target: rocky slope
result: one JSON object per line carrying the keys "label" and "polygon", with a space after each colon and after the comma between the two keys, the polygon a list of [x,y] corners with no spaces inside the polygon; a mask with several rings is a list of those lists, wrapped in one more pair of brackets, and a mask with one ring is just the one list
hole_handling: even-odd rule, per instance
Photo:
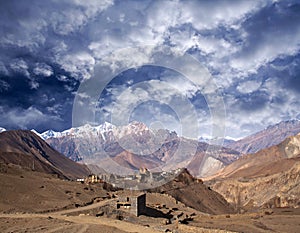
{"label": "rocky slope", "polygon": [[126,174],[129,172],[136,171],[142,167],[146,167],[155,171],[168,171],[183,167],[188,167],[192,174],[201,177],[211,175],[238,158],[239,153],[231,149],[215,146],[210,146],[206,143],[180,137],[175,133],[164,129],[156,130],[149,129],[144,123],[133,122],[126,126],[117,127],[108,123],[95,127],[88,125],[60,132],[47,132],[42,135],[51,146],[69,158],[75,161],[82,161],[87,164],[94,164],[110,172],[121,174]]}
{"label": "rocky slope", "polygon": [[208,184],[216,191],[223,195],[227,201],[234,204],[239,208],[244,207],[248,208],[268,206],[275,207],[300,207],[300,134],[288,138],[281,143],[253,154],[242,157],[226,167],[220,172],[213,177],[209,178]]}
{"label": "rocky slope", "polygon": [[234,209],[232,205],[227,202],[220,194],[210,189],[205,185],[203,184],[202,180],[194,178],[187,169],[183,169],[177,177],[173,180],[157,188],[150,190],[152,192],[158,192],[168,194],[175,198],[177,200],[183,203],[188,206],[205,213],[213,214],[217,214],[234,213]]}
{"label": "rocky slope", "polygon": [[0,162],[15,164],[28,169],[46,173],[55,174],[62,178],[66,178],[71,179],[77,178],[85,176],[89,174],[89,169],[84,165],[79,164],[67,158],[63,155],[56,151],[51,147],[43,140],[34,133],[30,131],[18,130],[13,130],[11,131],[7,131],[0,133]]}
{"label": "rocky slope", "polygon": [[225,146],[238,151],[244,154],[249,154],[254,153],[262,149],[270,147],[278,144],[288,137],[293,136],[300,133],[300,120],[292,120],[290,121],[283,121],[277,124],[272,125],[261,131],[249,136],[237,141],[233,142],[229,142],[225,144]]}

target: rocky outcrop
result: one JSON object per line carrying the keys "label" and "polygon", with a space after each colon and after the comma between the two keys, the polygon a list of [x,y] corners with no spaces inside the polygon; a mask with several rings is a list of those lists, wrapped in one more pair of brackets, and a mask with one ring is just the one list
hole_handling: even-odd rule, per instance
{"label": "rocky outcrop", "polygon": [[223,214],[234,213],[234,207],[230,204],[218,193],[212,190],[205,185],[201,179],[198,179],[192,176],[187,169],[182,169],[182,170],[175,179],[161,186],[156,188],[148,191],[155,192],[164,193],[169,195],[175,198],[176,200],[181,202],[188,206],[200,211],[211,214]]}
{"label": "rocky outcrop", "polygon": [[278,145],[260,151],[254,154],[245,156],[232,163],[206,182],[209,185],[216,191],[223,195],[228,202],[233,204],[238,208],[273,207],[294,207],[296,208],[300,206],[300,134],[288,138]]}
{"label": "rocky outcrop", "polygon": [[292,207],[296,208],[300,207],[300,159],[296,159],[294,165],[288,171],[264,177],[253,178],[251,179],[244,177],[219,180],[210,184],[213,189],[223,195],[224,198],[238,209],[240,208],[251,209],[258,207]]}

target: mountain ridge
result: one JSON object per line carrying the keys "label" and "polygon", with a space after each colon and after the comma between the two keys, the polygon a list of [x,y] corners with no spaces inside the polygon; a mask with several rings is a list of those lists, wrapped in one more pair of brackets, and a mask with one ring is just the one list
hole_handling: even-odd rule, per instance
{"label": "mountain ridge", "polygon": [[62,178],[72,179],[79,178],[85,176],[89,174],[89,169],[84,165],[76,163],[58,152],[51,147],[43,140],[31,131],[27,130],[12,130],[0,133],[0,161],[6,163],[12,163],[30,169],[46,173],[55,174]]}
{"label": "mountain ridge", "polygon": [[[46,139],[49,144],[61,153],[75,161],[82,161],[87,164],[102,165],[114,170],[114,172],[125,172],[125,167],[137,171],[141,167],[145,167],[154,169],[158,171],[172,170],[183,167],[189,168],[192,174],[199,177],[210,175],[234,160],[238,158],[239,152],[219,146],[212,146],[205,143],[183,137],[179,137],[176,133],[165,129],[153,130],[148,128],[145,124],[138,122],[133,122],[126,126],[117,127],[107,124],[104,131],[100,126],[96,127],[86,126],[67,131],[63,134]],[[193,166],[189,165],[191,161],[197,161]],[[136,158],[133,164],[132,158]],[[120,165],[116,169],[116,165]]]}
{"label": "mountain ridge", "polygon": [[289,137],[277,145],[272,146],[259,151],[253,154],[246,155],[235,161],[213,176],[207,179],[207,184],[225,197],[227,201],[243,208],[264,207],[287,207],[298,208],[300,201],[299,197],[300,191],[300,134]]}
{"label": "mountain ridge", "polygon": [[262,149],[267,148],[280,143],[288,137],[296,135],[300,132],[300,120],[290,120],[288,121],[282,121],[274,125],[270,125],[263,130],[260,131],[248,136],[234,142],[228,143],[225,146],[238,151],[244,154],[249,154],[257,152]]}

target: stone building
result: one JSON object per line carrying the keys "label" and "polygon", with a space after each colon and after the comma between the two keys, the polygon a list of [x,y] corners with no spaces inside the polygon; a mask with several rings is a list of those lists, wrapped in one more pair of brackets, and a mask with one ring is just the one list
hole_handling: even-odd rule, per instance
{"label": "stone building", "polygon": [[137,194],[129,194],[127,195],[123,194],[120,196],[119,196],[117,201],[116,204],[117,209],[121,209],[132,214],[136,216],[138,216],[144,213],[145,213],[146,207],[146,194],[144,193],[141,193]]}
{"label": "stone building", "polygon": [[85,183],[103,183],[104,181],[100,179],[97,175],[93,174],[89,175],[89,176],[85,178]]}

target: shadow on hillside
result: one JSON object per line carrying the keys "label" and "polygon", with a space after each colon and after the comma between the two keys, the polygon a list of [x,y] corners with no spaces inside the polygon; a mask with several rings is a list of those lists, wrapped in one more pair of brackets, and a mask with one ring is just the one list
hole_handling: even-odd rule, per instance
{"label": "shadow on hillside", "polygon": [[174,216],[171,214],[170,215],[170,211],[167,213],[166,214],[161,211],[158,210],[150,207],[146,207],[145,211],[143,215],[150,217],[159,218],[163,218],[170,219]]}

